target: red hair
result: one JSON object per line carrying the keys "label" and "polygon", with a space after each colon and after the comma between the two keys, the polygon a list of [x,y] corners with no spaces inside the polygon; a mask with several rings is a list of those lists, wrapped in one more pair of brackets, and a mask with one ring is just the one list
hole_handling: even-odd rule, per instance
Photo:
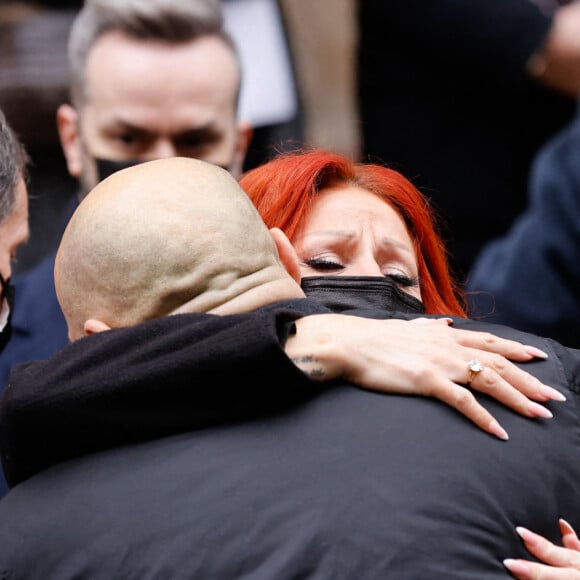
{"label": "red hair", "polygon": [[252,200],[268,227],[279,227],[292,241],[298,228],[310,210],[313,201],[320,191],[336,185],[350,185],[359,187],[376,195],[394,208],[404,221],[415,246],[422,299],[428,314],[446,314],[464,316],[463,296],[456,281],[451,275],[445,247],[438,233],[434,214],[427,200],[410,181],[398,172],[378,164],[356,163],[342,155],[319,150],[302,150],[282,154],[261,166],[247,172],[240,179],[240,185]]}

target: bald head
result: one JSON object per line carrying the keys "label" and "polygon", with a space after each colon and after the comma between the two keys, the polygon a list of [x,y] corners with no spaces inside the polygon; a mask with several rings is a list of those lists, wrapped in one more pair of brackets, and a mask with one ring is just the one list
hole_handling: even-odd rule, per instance
{"label": "bald head", "polygon": [[157,317],[180,312],[214,312],[222,314],[252,309],[272,301],[264,298],[267,286],[285,289],[273,299],[300,296],[300,290],[281,263],[273,240],[254,207],[232,176],[215,165],[188,158],[171,158],[147,162],[118,172],[98,184],[78,207],[67,227],[58,250],[55,267],[55,282],[58,299],[68,324],[70,339],[74,340],[85,335],[85,321],[95,318],[110,327],[129,326]]}

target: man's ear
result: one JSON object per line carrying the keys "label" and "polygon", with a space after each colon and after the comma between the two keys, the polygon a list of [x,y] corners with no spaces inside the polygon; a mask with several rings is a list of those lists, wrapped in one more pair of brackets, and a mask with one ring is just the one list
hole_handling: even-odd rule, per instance
{"label": "man's ear", "polygon": [[84,324],[84,329],[85,335],[89,335],[95,333],[111,330],[111,327],[105,323],[99,320],[95,319],[88,319]]}
{"label": "man's ear", "polygon": [[278,228],[275,227],[270,229],[271,235],[275,243],[282,263],[292,278],[300,285],[301,279],[300,264],[298,256],[293,246],[287,236]]}
{"label": "man's ear", "polygon": [[68,172],[74,177],[78,178],[81,176],[82,164],[82,149],[77,109],[67,104],[61,104],[57,111],[57,126],[61,145],[67,164]]}
{"label": "man's ear", "polygon": [[239,121],[237,128],[237,138],[234,155],[234,158],[230,172],[237,178],[242,174],[243,170],[244,162],[246,158],[247,152],[253,136],[253,129],[250,123],[246,121]]}

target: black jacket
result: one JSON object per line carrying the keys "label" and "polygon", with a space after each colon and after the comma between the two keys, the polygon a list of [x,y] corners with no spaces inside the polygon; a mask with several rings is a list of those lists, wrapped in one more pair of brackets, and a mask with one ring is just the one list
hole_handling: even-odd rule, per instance
{"label": "black jacket", "polygon": [[[17,481],[42,468],[44,449],[58,463],[18,484],[0,503],[0,569],[17,578],[185,578],[363,578],[424,579],[509,578],[501,559],[527,555],[513,527],[522,524],[558,541],[557,516],[579,525],[580,429],[577,406],[580,354],[549,341],[500,327],[456,320],[456,326],[484,329],[541,347],[551,358],[526,364],[527,369],[568,396],[568,402],[549,404],[555,418],[548,421],[525,419],[489,399],[485,404],[511,434],[507,443],[483,433],[452,409],[432,399],[370,393],[339,382],[322,390],[288,362],[280,346],[294,318],[324,309],[303,299],[266,308],[253,314],[221,318],[209,315],[173,316],[130,329],[94,335],[68,346],[69,356],[32,364],[16,372],[2,402],[3,451]],[[191,342],[205,328],[196,352],[205,352],[206,365],[191,365]],[[33,434],[35,419],[44,425],[21,447],[27,427]],[[161,366],[155,354],[163,351],[176,365]],[[237,320],[231,335],[224,330]],[[119,351],[123,341],[133,348]]]}

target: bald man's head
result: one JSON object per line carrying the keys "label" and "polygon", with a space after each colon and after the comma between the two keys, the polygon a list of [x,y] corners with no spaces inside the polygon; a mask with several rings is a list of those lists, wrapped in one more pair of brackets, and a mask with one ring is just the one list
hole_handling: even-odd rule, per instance
{"label": "bald man's head", "polygon": [[260,305],[251,301],[244,304],[243,298],[272,283],[286,285],[291,294],[300,295],[300,291],[281,263],[273,240],[254,207],[232,176],[215,165],[188,158],[172,158],[152,161],[119,171],[97,185],[79,206],[68,224],[58,251],[55,266],[55,282],[58,299],[69,326],[69,337],[73,340],[85,335],[85,321],[96,318],[110,327],[128,326],[164,315],[181,312],[209,312],[226,313],[252,309]]}

